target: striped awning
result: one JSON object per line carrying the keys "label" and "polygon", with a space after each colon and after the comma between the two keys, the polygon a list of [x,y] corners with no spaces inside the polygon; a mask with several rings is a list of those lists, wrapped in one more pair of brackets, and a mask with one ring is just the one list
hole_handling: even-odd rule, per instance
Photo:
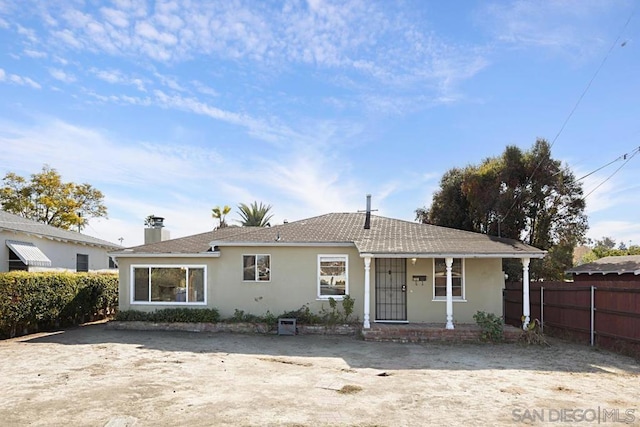
{"label": "striped awning", "polygon": [[34,244],[29,242],[25,242],[6,240],[6,244],[20,259],[23,263],[29,266],[44,267],[51,267],[51,260]]}

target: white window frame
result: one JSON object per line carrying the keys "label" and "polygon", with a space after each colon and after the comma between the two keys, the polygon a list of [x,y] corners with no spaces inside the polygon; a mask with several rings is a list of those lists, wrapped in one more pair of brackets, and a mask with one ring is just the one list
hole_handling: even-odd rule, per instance
{"label": "white window frame", "polygon": [[[130,268],[130,305],[165,305],[188,306],[207,306],[208,282],[207,266],[198,264],[188,264],[184,265],[178,264],[133,264]],[[186,268],[185,279],[188,278],[189,269],[203,269],[203,281],[204,301],[196,301],[192,302],[184,301],[151,301],[151,278],[150,269],[153,268]],[[149,269],[148,297],[148,301],[135,301],[135,268],[145,268]],[[186,280],[187,288],[187,296],[188,294],[188,280]]]}
{"label": "white window frame", "polygon": [[[465,267],[465,258],[453,258],[454,262],[459,259],[461,263],[461,296],[452,296],[452,300],[455,302],[466,302],[466,288],[465,284],[466,280]],[[446,259],[444,258],[433,258],[433,268],[432,291],[432,301],[446,301],[446,296],[436,296],[436,259]],[[445,270],[445,279],[446,277],[446,268]]]}
{"label": "white window frame", "polygon": [[[267,283],[271,282],[272,272],[272,263],[271,254],[254,254],[248,253],[250,254],[242,254],[241,262],[242,268],[242,281],[248,283]],[[269,280],[259,280],[258,264],[257,257],[265,256],[269,258]],[[252,280],[248,280],[244,278],[244,257],[251,256],[256,257],[254,276],[255,278]]]}
{"label": "white window frame", "polygon": [[[349,258],[348,254],[319,254],[317,257],[317,300],[327,300],[330,298],[337,300],[342,300],[344,296],[349,295]],[[329,258],[333,258],[337,260],[345,262],[345,295],[321,295],[321,262]]]}

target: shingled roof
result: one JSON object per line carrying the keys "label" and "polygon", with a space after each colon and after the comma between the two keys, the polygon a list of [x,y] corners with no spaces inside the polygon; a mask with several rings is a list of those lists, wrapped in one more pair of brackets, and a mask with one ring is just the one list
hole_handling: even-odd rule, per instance
{"label": "shingled roof", "polygon": [[86,245],[102,247],[108,249],[116,249],[120,247],[116,244],[94,237],[85,235],[78,232],[63,229],[44,224],[13,214],[0,210],[0,231],[7,231],[17,233],[23,233],[43,238],[42,237],[65,242],[78,243]]}
{"label": "shingled roof", "polygon": [[227,228],[182,238],[131,248],[126,251],[136,254],[200,253],[227,246],[279,246],[354,245],[361,254],[418,256],[423,255],[446,255],[466,257],[481,256],[512,257],[543,257],[546,252],[515,240],[495,237],[483,234],[371,215],[370,228],[364,229],[366,213],[331,213],[311,218],[266,228]]}
{"label": "shingled roof", "polygon": [[634,255],[632,256],[610,256],[601,258],[593,262],[581,265],[567,271],[567,273],[576,275],[583,274],[600,274],[604,275],[609,274],[631,274],[640,275],[640,255]]}

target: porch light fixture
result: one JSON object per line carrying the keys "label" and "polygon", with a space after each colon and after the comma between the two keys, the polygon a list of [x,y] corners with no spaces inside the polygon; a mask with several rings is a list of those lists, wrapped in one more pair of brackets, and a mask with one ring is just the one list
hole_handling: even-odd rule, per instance
{"label": "porch light fixture", "polygon": [[417,261],[417,258],[413,257],[415,258],[411,258],[411,261],[412,265],[415,265]]}

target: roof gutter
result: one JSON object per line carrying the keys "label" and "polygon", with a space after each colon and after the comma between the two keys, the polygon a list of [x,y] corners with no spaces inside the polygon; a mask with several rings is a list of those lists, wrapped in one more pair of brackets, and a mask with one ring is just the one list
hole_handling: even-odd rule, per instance
{"label": "roof gutter", "polygon": [[215,252],[187,253],[144,253],[136,252],[138,253],[130,252],[129,253],[123,252],[109,253],[110,256],[115,259],[122,258],[137,258],[141,257],[148,258],[213,258],[220,258],[220,251]]}
{"label": "roof gutter", "polygon": [[108,244],[109,242],[104,243],[83,241],[78,239],[67,238],[54,236],[45,234],[14,229],[4,227],[0,226],[0,231],[6,231],[17,234],[23,234],[34,237],[42,239],[46,239],[54,241],[58,241],[64,243],[68,243],[77,244],[85,246],[97,247],[101,248],[110,249],[118,249],[122,247],[114,244]]}
{"label": "roof gutter", "polygon": [[504,258],[513,259],[532,258],[541,259],[545,257],[547,253],[546,251],[542,252],[516,254],[512,253],[500,253],[486,254],[460,253],[374,253],[370,252],[366,253],[360,253],[360,257],[365,258],[365,257],[380,258],[445,258],[449,257],[454,258],[464,258],[468,259],[473,258],[482,258],[486,259],[491,258]]}
{"label": "roof gutter", "polygon": [[211,247],[274,247],[272,248],[281,247],[353,247],[356,245],[352,242],[285,242],[281,241],[267,242],[237,242],[213,241],[209,243]]}
{"label": "roof gutter", "polygon": [[597,270],[593,271],[579,271],[567,270],[566,273],[570,274],[581,275],[579,274],[597,275],[602,274],[600,275],[614,274],[621,275],[625,274],[629,274],[640,275],[640,270],[636,270],[622,271],[618,270],[608,271],[601,271]]}

